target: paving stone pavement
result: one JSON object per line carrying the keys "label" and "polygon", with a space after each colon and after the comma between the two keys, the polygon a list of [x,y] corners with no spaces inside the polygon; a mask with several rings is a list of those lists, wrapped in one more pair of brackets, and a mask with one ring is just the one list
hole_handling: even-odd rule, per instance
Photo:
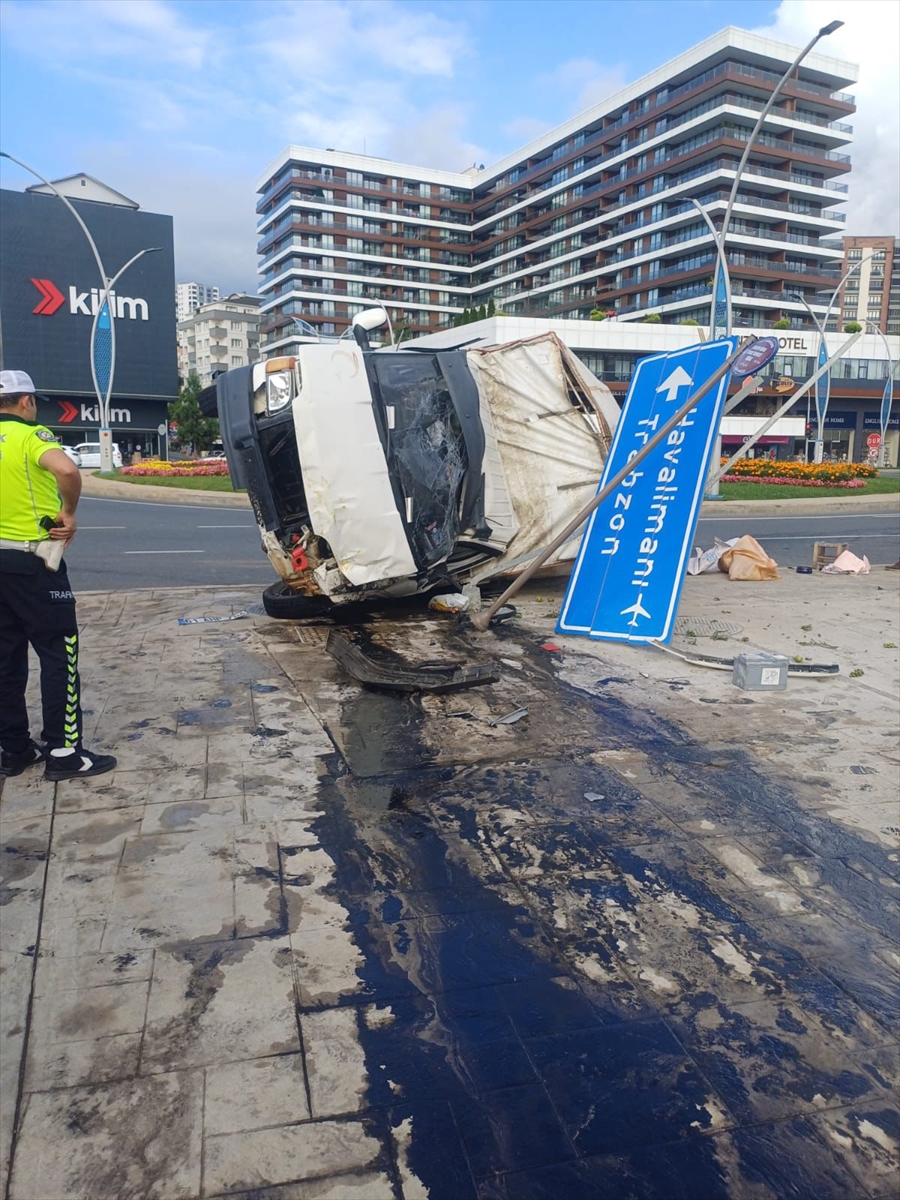
{"label": "paving stone pavement", "polygon": [[[896,578],[788,580],[772,586],[689,580],[681,611],[743,623],[743,633],[705,653],[814,643],[816,657],[842,659],[839,679],[793,680],[785,694],[739,693],[726,673],[705,672],[651,650],[552,641],[559,589],[545,584],[526,593],[519,622],[488,635],[457,633],[454,621],[418,613],[367,621],[374,653],[500,662],[499,684],[452,695],[411,698],[360,690],[324,652],[325,628],[253,617],[226,624],[178,626],[178,616],[223,615],[257,601],[254,589],[89,594],[80,600],[87,741],[119,756],[113,775],[52,786],[35,771],[4,782],[0,796],[0,1147],[7,1200],[193,1200],[230,1195],[255,1200],[590,1200],[599,1196],[689,1200],[897,1196],[900,1123],[900,832]],[[530,715],[512,726],[489,723],[520,706]]]}

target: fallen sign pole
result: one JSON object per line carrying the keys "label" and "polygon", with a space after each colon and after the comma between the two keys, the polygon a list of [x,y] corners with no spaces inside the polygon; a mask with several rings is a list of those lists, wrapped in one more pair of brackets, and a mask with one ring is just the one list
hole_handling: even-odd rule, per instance
{"label": "fallen sign pole", "polygon": [[727,359],[684,403],[673,415],[596,494],[593,498],[511,584],[499,598],[486,610],[471,616],[472,623],[478,630],[487,630],[493,617],[534,575],[555,552],[570,539],[572,535],[649,454],[653,452],[676,427],[684,420],[703,397],[726,376],[743,350],[739,347]]}
{"label": "fallen sign pole", "polygon": [[832,357],[823,362],[801,388],[791,394],[782,406],[760,429],[745,442],[725,464],[718,469],[716,479],[720,480],[736,462],[747,453],[766,432],[804,395],[815,385],[822,375],[828,372],[831,368],[846,352],[861,335],[861,331],[850,337]]}
{"label": "fallen sign pole", "polygon": [[[471,583],[479,585],[524,563],[539,555],[543,554],[547,547],[543,547],[537,550],[531,550],[516,559],[498,564],[490,563],[480,572],[472,577]],[[723,409],[723,417],[730,412],[758,386],[758,381],[755,376],[750,376],[745,382],[738,392],[729,398]],[[577,529],[570,536],[569,540],[573,540],[576,535]]]}

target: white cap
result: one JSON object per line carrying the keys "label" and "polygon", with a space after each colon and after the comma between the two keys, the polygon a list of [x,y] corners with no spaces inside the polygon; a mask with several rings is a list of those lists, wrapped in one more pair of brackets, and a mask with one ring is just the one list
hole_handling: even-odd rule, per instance
{"label": "white cap", "polygon": [[1,370],[0,375],[0,392],[7,394],[35,394],[35,386],[29,374],[19,370]]}

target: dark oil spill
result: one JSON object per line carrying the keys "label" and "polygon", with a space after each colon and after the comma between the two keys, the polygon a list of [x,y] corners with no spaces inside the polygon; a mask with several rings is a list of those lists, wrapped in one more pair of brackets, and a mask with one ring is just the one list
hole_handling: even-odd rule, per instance
{"label": "dark oil spill", "polygon": [[[620,694],[583,692],[555,678],[557,660],[507,626],[497,638],[524,646],[523,701],[538,718],[572,719],[573,740],[552,757],[528,759],[528,736],[510,762],[435,767],[423,732],[426,716],[417,698],[361,689],[344,707],[345,752],[333,755],[321,788],[320,842],[336,863],[335,893],[347,909],[361,956],[360,989],[339,1002],[365,1004],[359,1023],[370,1079],[368,1102],[398,1132],[412,1125],[407,1161],[433,1200],[463,1200],[489,1185],[491,1197],[687,1196],[728,1197],[765,1178],[779,1194],[856,1193],[860,1187],[819,1129],[807,1120],[715,1135],[712,1123],[758,1125],[758,1090],[791,1096],[799,1114],[819,1094],[832,1104],[888,1100],[878,1080],[848,1059],[803,1062],[806,1012],[849,1042],[860,1030],[851,977],[837,985],[802,956],[803,942],[756,910],[748,915],[724,868],[701,856],[655,792],[652,802],[615,771],[587,759],[584,726],[596,730],[596,743],[639,750],[677,796],[766,830],[772,846],[789,839],[808,848],[821,874],[820,906],[836,940],[849,937],[837,917],[876,942],[889,924],[894,895],[846,865],[863,860],[886,874],[895,866],[881,849],[804,810],[789,786],[772,781],[741,751],[700,746],[670,721],[629,706]],[[646,934],[682,991],[678,1012],[639,984],[636,963],[620,952],[609,906],[640,922],[643,905],[669,896],[692,907],[700,927],[689,936],[666,923]],[[740,1056],[702,1039],[702,1014],[718,1004],[722,1025],[739,1020],[730,995],[717,1000],[716,987],[725,978],[710,950],[726,935],[753,969],[733,1000],[772,999],[782,1015],[773,1029],[745,1029]],[[893,1018],[886,984],[874,1037],[887,1039]],[[452,722],[453,736],[466,737],[466,724]],[[460,658],[477,654],[459,638]],[[879,970],[871,954],[858,971]]]}

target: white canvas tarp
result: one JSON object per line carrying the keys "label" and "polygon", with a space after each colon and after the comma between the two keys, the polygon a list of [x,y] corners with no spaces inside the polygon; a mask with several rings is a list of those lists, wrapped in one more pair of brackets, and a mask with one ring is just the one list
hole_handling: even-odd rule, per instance
{"label": "white canvas tarp", "polygon": [[[467,361],[479,391],[489,454],[495,446],[505,477],[514,516],[506,551],[482,576],[493,574],[548,544],[595,494],[620,409],[608,387],[595,377],[552,331],[530,339],[467,352]],[[551,562],[574,558],[577,538],[560,550]],[[496,527],[499,515],[493,521],[489,497],[486,512],[488,522]]]}

